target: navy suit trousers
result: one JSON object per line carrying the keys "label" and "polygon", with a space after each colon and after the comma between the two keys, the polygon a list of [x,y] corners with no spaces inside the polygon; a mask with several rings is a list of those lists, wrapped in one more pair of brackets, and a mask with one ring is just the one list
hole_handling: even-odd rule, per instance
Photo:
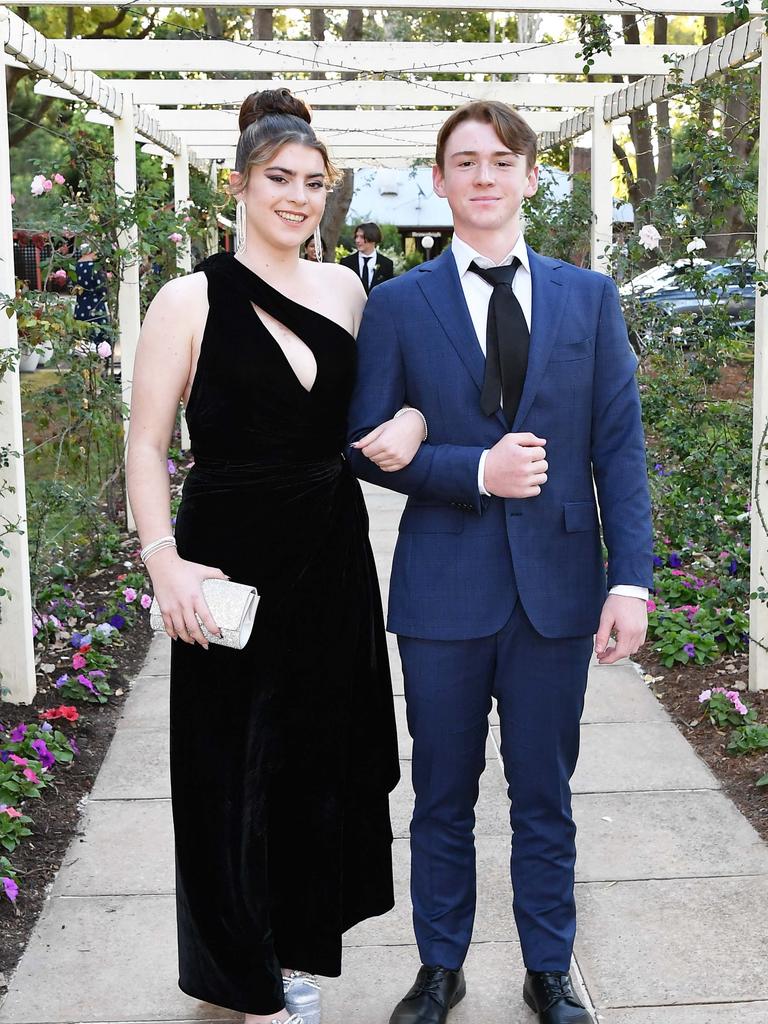
{"label": "navy suit trousers", "polygon": [[450,641],[398,637],[404,673],[408,726],[413,739],[412,775],[416,797],[411,829],[411,887],[415,932],[422,963],[456,969],[463,963],[472,935],[476,894],[474,827],[480,776],[485,767],[485,748],[492,697],[497,698],[505,776],[511,803],[511,877],[514,894],[514,914],[526,967],[535,971],[569,971],[576,924],[574,896],[575,835],[569,781],[575,769],[592,636],[548,640],[534,631],[519,601],[506,625],[495,635],[472,640]]}

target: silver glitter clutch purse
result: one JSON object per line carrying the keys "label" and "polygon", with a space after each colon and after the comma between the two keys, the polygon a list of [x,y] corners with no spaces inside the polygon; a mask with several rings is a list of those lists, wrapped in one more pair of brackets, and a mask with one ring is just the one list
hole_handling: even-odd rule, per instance
{"label": "silver glitter clutch purse", "polygon": [[[252,632],[259,598],[255,588],[228,580],[212,578],[202,581],[202,592],[213,618],[221,630],[221,638],[212,634],[200,623],[201,631],[209,642],[239,650],[245,646]],[[166,632],[158,601],[154,597],[150,609],[150,625],[155,632]]]}

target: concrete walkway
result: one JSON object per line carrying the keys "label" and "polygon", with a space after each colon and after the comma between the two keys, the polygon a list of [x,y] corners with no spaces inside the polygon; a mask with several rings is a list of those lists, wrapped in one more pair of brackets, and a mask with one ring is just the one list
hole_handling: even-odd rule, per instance
{"label": "concrete walkway", "polygon": [[[764,1024],[768,1019],[768,848],[719,788],[715,778],[687,744],[631,665],[591,670],[580,764],[573,783],[579,832],[578,886],[579,926],[574,967],[602,1024]],[[167,755],[168,643],[157,639],[126,703],[125,713],[87,805],[80,835],[73,842],[0,1012],[0,1024],[81,1024],[97,1022],[209,1022],[242,1019],[226,1011],[185,997],[176,986],[173,866]],[[509,838],[506,797],[493,717],[477,815],[479,901],[474,940],[467,962],[468,996],[451,1015],[451,1024],[534,1024],[521,998],[522,965],[512,919],[508,869]],[[404,775],[393,801],[398,905],[388,916],[361,924],[346,936],[345,975],[326,984],[325,1024],[386,1024],[394,1003],[410,985],[419,961],[411,930],[408,894],[409,745],[395,641],[390,637]],[[385,592],[402,499],[368,487],[372,540]]]}

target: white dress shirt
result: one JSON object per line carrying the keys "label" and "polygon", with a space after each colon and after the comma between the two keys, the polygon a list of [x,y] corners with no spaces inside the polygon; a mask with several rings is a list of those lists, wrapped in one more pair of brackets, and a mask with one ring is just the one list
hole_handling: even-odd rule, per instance
{"label": "white dress shirt", "polygon": [[367,265],[368,277],[367,286],[370,287],[376,263],[378,259],[378,251],[376,247],[370,257],[358,250],[359,264],[359,275],[363,280],[363,273],[366,266],[365,260],[368,260]]}
{"label": "white dress shirt", "polygon": [[[513,249],[497,264],[479,253],[454,233],[451,245],[451,251],[455,260],[462,288],[478,344],[485,356],[488,312],[493,286],[477,274],[469,270],[470,264],[474,261],[483,269],[511,264],[515,256],[521,261],[513,279],[512,290],[520,305],[530,332],[532,319],[532,283],[528,250],[521,230]],[[611,588],[610,593],[647,600],[648,592],[646,588],[629,585],[621,585]],[[488,453],[487,449],[481,455],[478,467],[478,488],[481,495],[490,496],[484,484],[485,463]]]}

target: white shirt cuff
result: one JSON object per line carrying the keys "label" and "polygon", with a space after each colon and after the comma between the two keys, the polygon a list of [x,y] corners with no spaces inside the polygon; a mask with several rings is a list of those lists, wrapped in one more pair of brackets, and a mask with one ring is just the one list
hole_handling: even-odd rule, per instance
{"label": "white shirt cuff", "polygon": [[631,597],[647,601],[649,594],[648,589],[631,585],[618,585],[610,588],[610,594],[621,596]]}
{"label": "white shirt cuff", "polygon": [[491,496],[489,491],[485,488],[484,479],[484,475],[485,465],[489,450],[484,450],[481,454],[478,467],[478,488],[480,496]]}

